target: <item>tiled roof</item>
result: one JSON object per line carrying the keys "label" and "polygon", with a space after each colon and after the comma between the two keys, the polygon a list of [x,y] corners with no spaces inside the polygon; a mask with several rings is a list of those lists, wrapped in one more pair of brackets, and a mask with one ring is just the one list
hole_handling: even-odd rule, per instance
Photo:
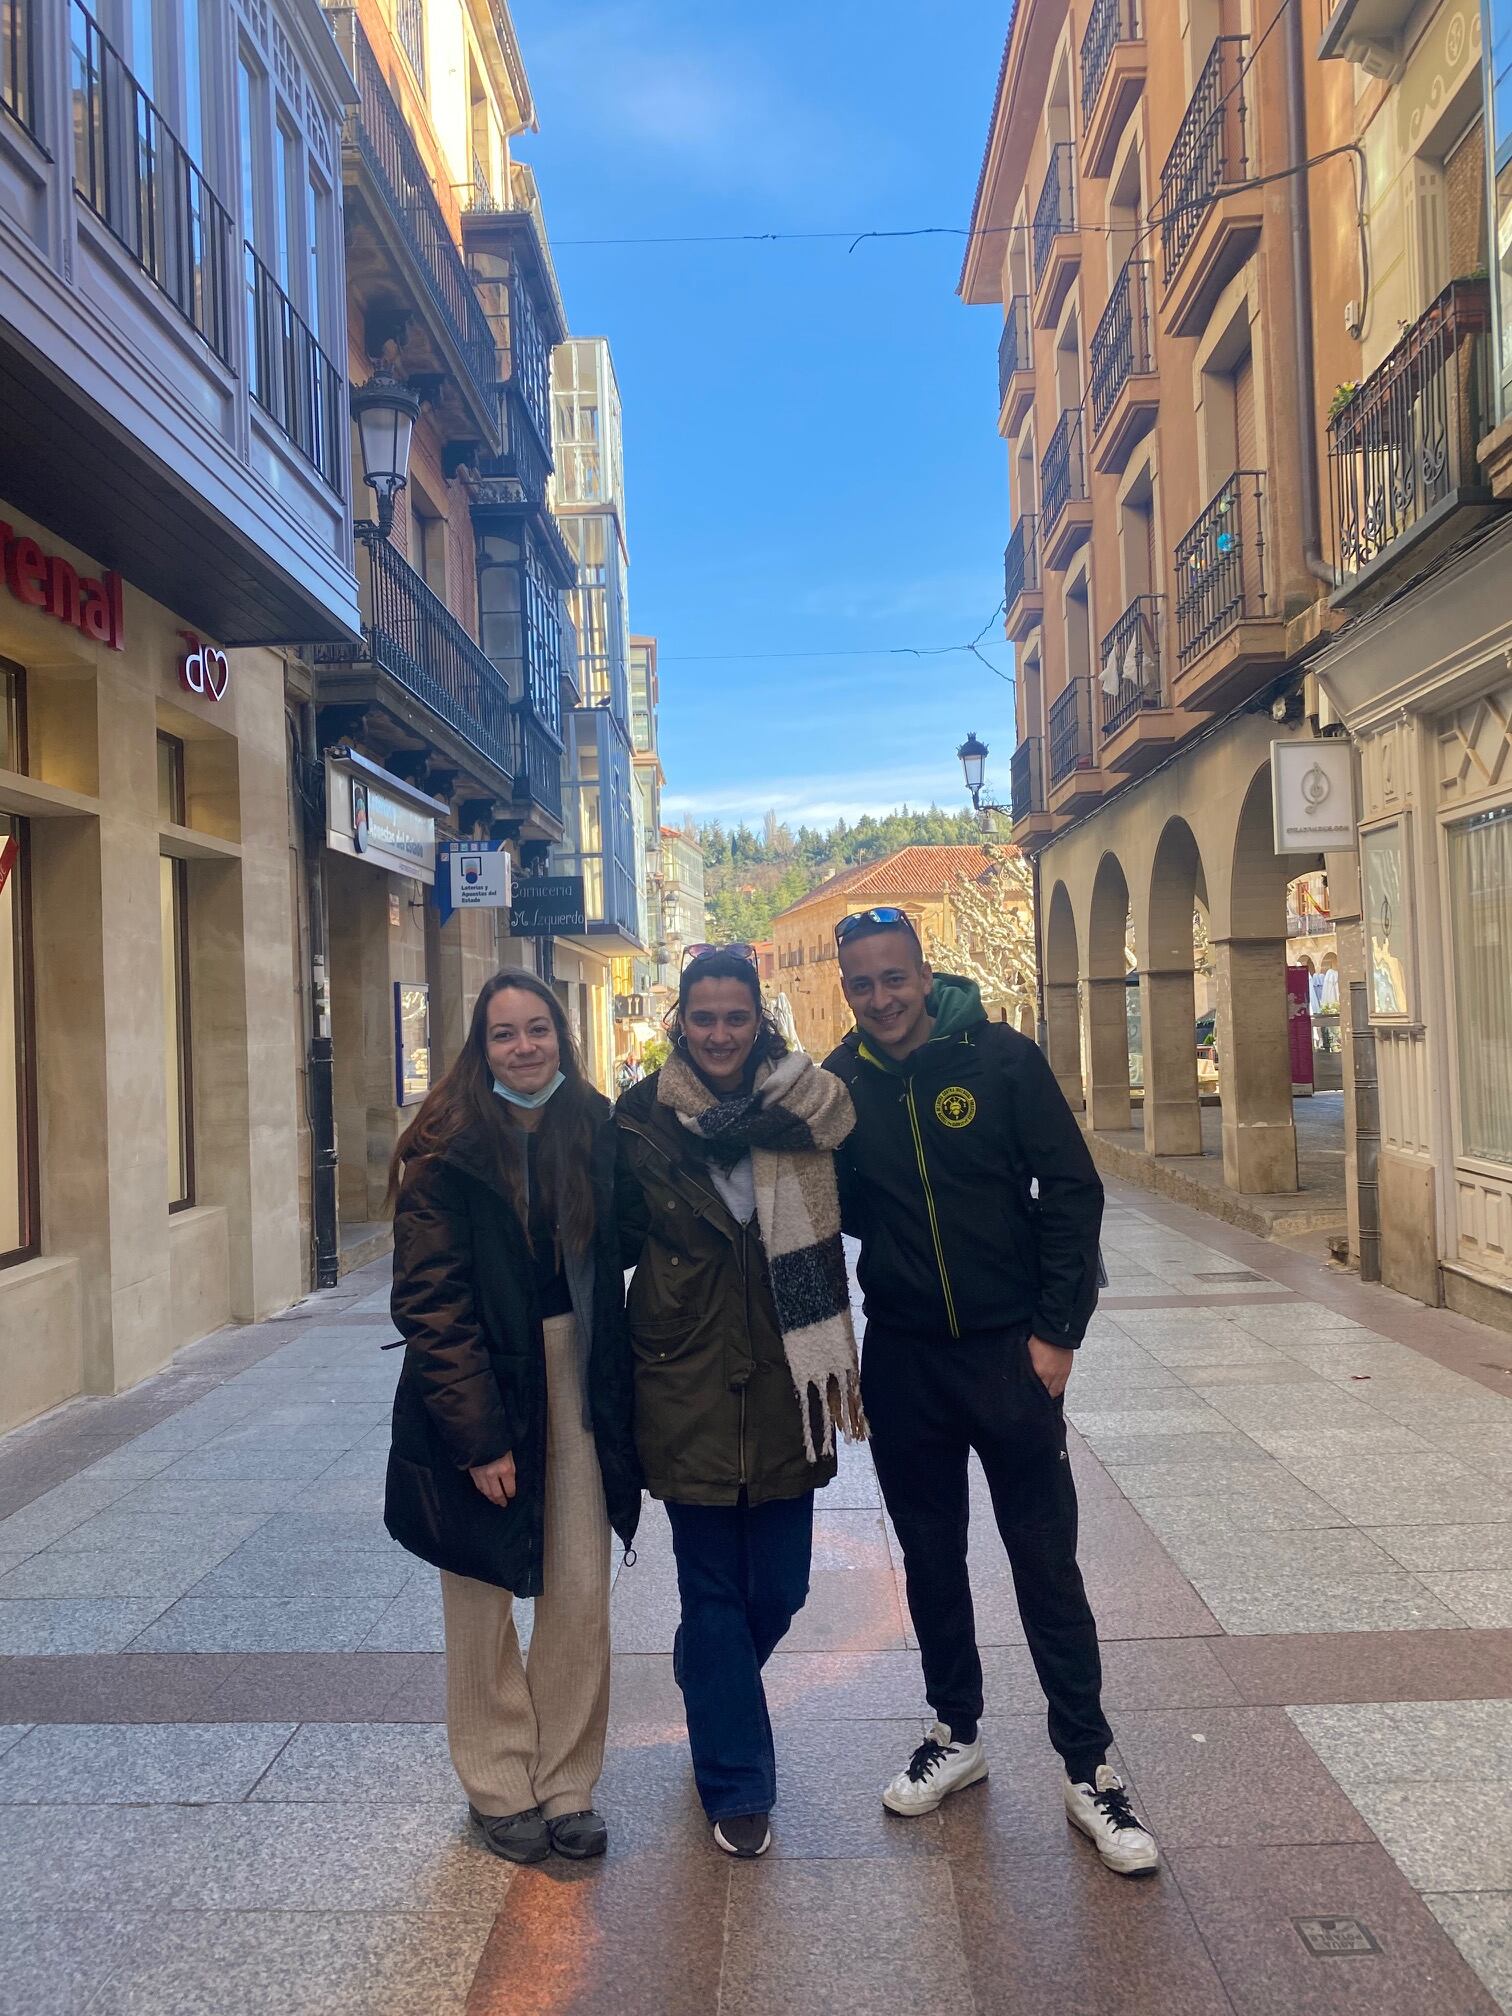
{"label": "tiled roof", "polygon": [[991,858],[981,846],[919,843],[904,847],[880,861],[848,869],[827,880],[778,915],[784,918],[842,892],[853,908],[866,908],[868,899],[875,902],[912,897],[937,897],[963,876],[975,879],[987,871]]}

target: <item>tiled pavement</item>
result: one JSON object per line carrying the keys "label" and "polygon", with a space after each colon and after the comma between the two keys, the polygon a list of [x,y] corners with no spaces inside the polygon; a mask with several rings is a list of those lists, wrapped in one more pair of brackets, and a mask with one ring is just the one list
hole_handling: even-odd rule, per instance
{"label": "tiled pavement", "polygon": [[1123,1766],[1169,1857],[1153,1883],[1120,1882],[1067,1830],[1006,1570],[981,1499],[974,1543],[993,1777],[930,1820],[892,1822],[876,1795],[923,1728],[919,1680],[891,1542],[866,1456],[850,1459],[821,1504],[812,1598],[770,1672],[783,1782],[772,1857],[734,1868],[709,1847],[691,1792],[668,1648],[677,1605],[664,1515],[650,1507],[639,1561],[617,1579],[611,1750],[600,1796],[615,1836],[607,1864],[511,1872],[469,1844],[445,1748],[435,1579],[388,1543],[378,1519],[393,1358],[380,1268],[270,1324],[216,1336],[122,1399],[80,1402],[0,1444],[0,1813],[0,2013],[469,2016],[721,2016],[1052,2011],[1071,2016],[1481,2016],[1512,2000],[1512,1340],[1417,1306],[1142,1192],[1122,1191],[1106,1226],[1111,1285],[1070,1390],[1088,1579],[1104,1632],[1108,1703]]}

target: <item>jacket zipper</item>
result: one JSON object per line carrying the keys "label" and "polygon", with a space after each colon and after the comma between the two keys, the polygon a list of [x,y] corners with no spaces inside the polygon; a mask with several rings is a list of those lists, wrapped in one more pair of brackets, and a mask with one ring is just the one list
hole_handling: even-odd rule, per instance
{"label": "jacket zipper", "polygon": [[952,1289],[946,1267],[938,1219],[927,1168],[924,1147],[914,1099],[913,1083],[911,1078],[906,1082],[905,1098],[930,1227],[939,1276],[944,1296],[950,1333],[953,1338],[960,1337]]}

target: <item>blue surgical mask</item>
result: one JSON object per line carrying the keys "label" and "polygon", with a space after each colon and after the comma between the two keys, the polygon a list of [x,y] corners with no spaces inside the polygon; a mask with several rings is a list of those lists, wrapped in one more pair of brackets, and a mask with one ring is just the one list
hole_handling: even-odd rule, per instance
{"label": "blue surgical mask", "polygon": [[566,1080],[563,1074],[559,1069],[542,1088],[532,1093],[521,1093],[495,1079],[492,1087],[496,1094],[514,1106],[528,1110],[536,1110],[546,1105]]}

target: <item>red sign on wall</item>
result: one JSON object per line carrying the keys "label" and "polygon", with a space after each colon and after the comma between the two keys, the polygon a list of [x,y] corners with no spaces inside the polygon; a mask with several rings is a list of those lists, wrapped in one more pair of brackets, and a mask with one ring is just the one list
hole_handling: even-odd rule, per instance
{"label": "red sign on wall", "polygon": [[0,560],[10,592],[22,603],[45,612],[80,631],[84,636],[118,651],[124,649],[123,586],[120,573],[108,572],[99,578],[83,577],[61,556],[45,554],[37,541],[27,536],[17,536],[10,525],[0,521]]}

